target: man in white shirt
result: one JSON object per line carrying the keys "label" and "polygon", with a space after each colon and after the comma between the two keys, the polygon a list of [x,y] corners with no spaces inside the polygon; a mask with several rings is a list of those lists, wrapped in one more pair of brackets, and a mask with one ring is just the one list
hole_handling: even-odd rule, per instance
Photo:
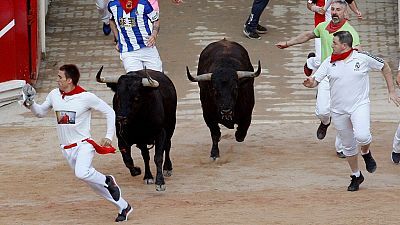
{"label": "man in white shirt", "polygon": [[[71,167],[74,171],[76,177],[88,184],[94,191],[115,205],[119,211],[115,222],[126,221],[133,208],[122,198],[120,188],[112,175],[104,175],[96,170],[92,165],[92,161],[96,150],[99,154],[115,153],[115,149],[111,145],[115,130],[115,112],[109,105],[92,93],[86,91],[78,85],[80,74],[78,68],[74,65],[68,64],[60,67],[58,75],[58,88],[52,90],[47,96],[45,101],[41,105],[34,102],[33,98],[36,92],[30,85],[26,85],[23,89],[23,93],[26,98],[24,105],[28,108],[38,117],[42,117],[46,115],[51,108],[55,112],[57,121],[57,132],[60,144],[61,151]],[[107,131],[105,137],[101,140],[100,145],[96,144],[91,138],[90,130],[91,116],[92,109],[102,112],[107,118]]]}
{"label": "man in white shirt", "polygon": [[373,173],[377,167],[369,148],[372,140],[372,136],[370,130],[370,111],[369,88],[369,82],[368,71],[371,69],[381,70],[386,82],[389,94],[389,98],[398,106],[400,105],[400,98],[396,95],[393,83],[390,66],[381,59],[366,52],[359,52],[351,47],[353,40],[351,33],[347,31],[340,31],[335,33],[332,46],[333,50],[333,54],[324,61],[314,75],[308,78],[303,82],[304,86],[311,88],[315,87],[328,75],[331,95],[331,117],[334,124],[342,141],[344,153],[352,172],[351,176],[352,180],[347,190],[350,191],[355,191],[359,190],[359,185],[365,180],[358,166],[358,150],[357,145],[361,145],[361,154],[366,164],[366,168],[368,172]]}

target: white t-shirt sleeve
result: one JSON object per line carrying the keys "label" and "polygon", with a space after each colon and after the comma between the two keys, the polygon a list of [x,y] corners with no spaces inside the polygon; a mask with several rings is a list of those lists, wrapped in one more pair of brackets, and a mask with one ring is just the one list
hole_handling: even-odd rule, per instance
{"label": "white t-shirt sleeve", "polygon": [[368,65],[371,69],[379,70],[383,70],[382,69],[384,65],[384,61],[383,59],[372,54],[367,52],[361,52]]}
{"label": "white t-shirt sleeve", "polygon": [[114,111],[108,104],[98,97],[96,95],[92,94],[90,98],[90,101],[89,106],[94,109],[103,113],[106,117],[107,125],[107,129],[105,137],[111,140],[112,140],[115,133],[115,113]]}
{"label": "white t-shirt sleeve", "polygon": [[400,62],[399,60],[399,65],[398,69],[400,72]]}
{"label": "white t-shirt sleeve", "polygon": [[315,73],[314,73],[313,77],[314,77],[316,81],[321,82],[328,74],[328,69],[330,65],[330,61],[331,57],[329,57],[325,59]]}
{"label": "white t-shirt sleeve", "polygon": [[40,117],[44,117],[52,107],[52,105],[50,95],[52,93],[49,93],[46,98],[44,102],[42,104],[38,104],[34,102],[34,103],[30,108],[31,111],[35,116]]}

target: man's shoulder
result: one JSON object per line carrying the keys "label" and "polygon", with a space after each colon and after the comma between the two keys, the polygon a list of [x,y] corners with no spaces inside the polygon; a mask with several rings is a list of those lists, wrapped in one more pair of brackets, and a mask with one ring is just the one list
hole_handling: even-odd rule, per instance
{"label": "man's shoulder", "polygon": [[108,7],[119,6],[120,5],[118,1],[119,0],[110,0],[108,4]]}
{"label": "man's shoulder", "polygon": [[354,56],[358,58],[365,59],[373,59],[381,63],[384,63],[384,60],[381,58],[369,52],[365,51],[355,51],[355,55]]}
{"label": "man's shoulder", "polygon": [[355,31],[354,27],[348,22],[350,21],[346,21],[343,26],[343,28],[352,29],[354,31]]}
{"label": "man's shoulder", "polygon": [[321,29],[319,28],[325,29],[330,22],[331,21],[326,21],[319,23],[316,28]]}
{"label": "man's shoulder", "polygon": [[54,88],[54,89],[50,91],[49,95],[61,95],[60,90],[58,88]]}

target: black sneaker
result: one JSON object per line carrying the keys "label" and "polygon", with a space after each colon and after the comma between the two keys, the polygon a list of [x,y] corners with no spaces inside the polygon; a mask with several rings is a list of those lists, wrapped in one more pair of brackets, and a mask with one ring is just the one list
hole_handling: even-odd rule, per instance
{"label": "black sneaker", "polygon": [[245,27],[243,30],[244,35],[250,39],[261,39],[261,36],[255,31],[247,31],[249,30]]}
{"label": "black sneaker", "polygon": [[391,158],[393,163],[398,164],[399,164],[400,160],[400,153],[396,153],[392,151]]}
{"label": "black sneaker", "polygon": [[118,222],[127,221],[128,219],[129,214],[133,211],[133,209],[129,204],[128,202],[128,206],[124,209],[123,209],[121,213],[120,212],[115,220],[115,222]]}
{"label": "black sneaker", "polygon": [[258,24],[256,30],[256,32],[260,34],[263,34],[267,33],[267,28]]}
{"label": "black sneaker", "polygon": [[[307,63],[307,61],[304,66],[304,72],[306,76],[310,76],[312,74],[313,70],[309,68],[308,69]],[[315,54],[315,53],[312,52],[308,54],[307,59],[313,57],[317,56]]]}
{"label": "black sneaker", "polygon": [[317,130],[317,138],[320,140],[324,139],[326,135],[327,130],[330,125],[330,123],[326,125],[321,122]]}
{"label": "black sneaker", "polygon": [[370,153],[363,155],[362,156],[365,162],[367,171],[370,173],[372,173],[376,171],[377,166],[376,162],[372,156],[371,151],[368,152]]}
{"label": "black sneaker", "polygon": [[340,158],[346,158],[346,157],[343,152],[344,151],[339,151],[341,152],[336,152],[337,157]]}
{"label": "black sneaker", "polygon": [[349,185],[347,190],[350,191],[357,191],[359,190],[359,186],[364,180],[364,178],[361,172],[360,171],[360,175],[361,176],[357,177],[354,175],[349,176],[352,178],[350,185]]}
{"label": "black sneaker", "polygon": [[108,175],[107,177],[106,175],[106,182],[107,186],[105,186],[108,190],[110,194],[115,201],[119,201],[121,193],[120,189],[116,182],[115,181],[114,177],[112,175]]}
{"label": "black sneaker", "polygon": [[103,31],[104,35],[108,36],[111,32],[111,29],[110,24],[103,23]]}

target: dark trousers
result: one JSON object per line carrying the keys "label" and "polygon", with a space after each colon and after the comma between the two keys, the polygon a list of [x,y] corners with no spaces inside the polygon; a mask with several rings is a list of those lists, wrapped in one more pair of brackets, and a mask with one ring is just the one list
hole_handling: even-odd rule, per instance
{"label": "dark trousers", "polygon": [[254,0],[252,7],[251,13],[246,22],[246,26],[247,30],[251,31],[255,31],[259,22],[260,17],[262,13],[268,4],[269,2],[269,0]]}

